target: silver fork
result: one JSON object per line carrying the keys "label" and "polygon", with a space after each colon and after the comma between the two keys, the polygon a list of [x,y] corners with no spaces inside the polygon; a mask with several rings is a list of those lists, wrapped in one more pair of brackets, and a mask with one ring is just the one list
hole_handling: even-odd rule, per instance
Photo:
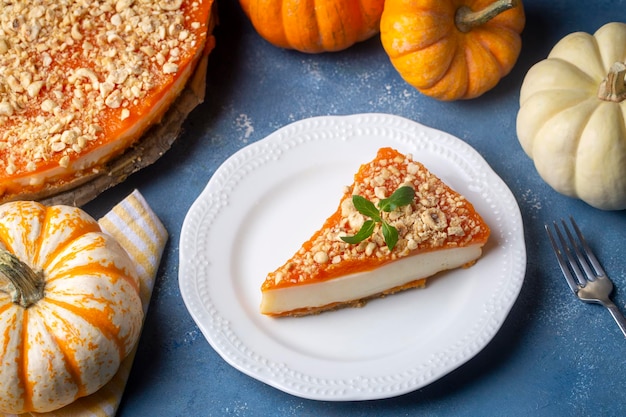
{"label": "silver fork", "polygon": [[571,289],[578,298],[584,302],[600,304],[607,308],[626,338],[626,319],[617,307],[609,297],[613,290],[613,283],[608,277],[601,265],[591,250],[574,220],[571,216],[570,221],[577,237],[578,243],[564,220],[560,221],[569,241],[569,246],[556,221],[552,223],[560,245],[560,248],[548,225],[545,228],[561,269]]}

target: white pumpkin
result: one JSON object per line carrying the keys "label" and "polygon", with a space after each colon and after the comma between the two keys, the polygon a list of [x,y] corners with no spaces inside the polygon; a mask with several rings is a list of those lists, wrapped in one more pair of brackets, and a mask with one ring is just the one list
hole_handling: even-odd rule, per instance
{"label": "white pumpkin", "polygon": [[624,77],[626,73],[626,24],[614,22],[603,26],[593,35],[582,32],[570,33],[556,44],[546,59],[534,65],[528,72],[522,84],[520,95],[520,107],[517,117],[517,136],[524,150],[533,160],[539,174],[549,185],[562,194],[583,200],[592,206],[606,210],[620,210],[626,208],[626,88]]}
{"label": "white pumpkin", "polygon": [[67,206],[44,206],[35,202],[22,201],[3,204],[0,208],[0,413],[14,414],[55,410],[99,389],[115,375],[121,362],[131,351],[139,338],[143,317],[136,267],[122,247],[111,237],[101,232],[97,222],[80,209]]}

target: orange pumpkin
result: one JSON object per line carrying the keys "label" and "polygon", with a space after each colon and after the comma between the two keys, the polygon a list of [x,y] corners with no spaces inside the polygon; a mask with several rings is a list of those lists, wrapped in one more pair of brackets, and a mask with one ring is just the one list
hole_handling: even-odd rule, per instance
{"label": "orange pumpkin", "polygon": [[385,0],[240,0],[240,4],[252,23],[255,29],[265,40],[278,47],[309,53],[317,53],[343,50],[358,42],[365,40],[379,33],[380,20]]}
{"label": "orange pumpkin", "polygon": [[121,362],[131,351],[138,340],[143,319],[143,310],[139,292],[139,280],[135,266],[123,248],[111,237],[101,232],[97,222],[80,209],[67,206],[44,206],[36,202],[21,201],[0,205],[0,413],[15,414],[33,411],[44,412],[57,409],[98,390],[114,376]]}
{"label": "orange pumpkin", "polygon": [[521,48],[521,33],[525,24],[525,14],[520,0],[387,0],[381,19],[381,38],[383,46],[393,65],[405,80],[424,94],[445,101],[474,98],[493,88],[501,78],[510,72],[518,58]]}

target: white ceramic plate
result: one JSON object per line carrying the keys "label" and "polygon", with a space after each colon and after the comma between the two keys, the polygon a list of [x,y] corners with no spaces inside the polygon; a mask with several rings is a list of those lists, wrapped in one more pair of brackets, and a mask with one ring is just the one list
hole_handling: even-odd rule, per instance
{"label": "white ceramic plate", "polygon": [[[450,135],[397,116],[378,114],[361,114],[349,116],[316,117],[293,123],[235,153],[217,170],[186,216],[181,233],[179,283],[186,307],[213,348],[231,365],[250,376],[295,396],[323,400],[361,400],[391,397],[423,387],[460,366],[479,352],[496,334],[518,296],[525,275],[526,256],[521,215],[511,191],[472,147]],[[452,187],[468,197],[493,230],[480,261],[471,268],[443,273],[430,280],[425,290],[413,290],[369,302],[364,308],[340,310],[310,317],[274,319],[259,314],[260,287],[267,273],[285,262],[336,208],[344,185],[349,185],[360,164],[372,160],[380,147],[389,146],[412,155]]]}

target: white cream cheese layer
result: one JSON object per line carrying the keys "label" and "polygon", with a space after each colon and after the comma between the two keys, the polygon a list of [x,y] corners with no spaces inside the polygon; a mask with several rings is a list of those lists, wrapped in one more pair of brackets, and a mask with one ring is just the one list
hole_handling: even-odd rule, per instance
{"label": "white cream cheese layer", "polygon": [[482,245],[472,245],[467,247],[439,250],[415,255],[397,260],[374,270],[348,275],[338,278],[306,285],[299,285],[274,289],[262,293],[261,312],[265,314],[278,314],[304,308],[316,308],[335,303],[341,303],[358,300],[373,296],[422,278],[427,278],[440,271],[458,268],[479,258],[482,253]]}

